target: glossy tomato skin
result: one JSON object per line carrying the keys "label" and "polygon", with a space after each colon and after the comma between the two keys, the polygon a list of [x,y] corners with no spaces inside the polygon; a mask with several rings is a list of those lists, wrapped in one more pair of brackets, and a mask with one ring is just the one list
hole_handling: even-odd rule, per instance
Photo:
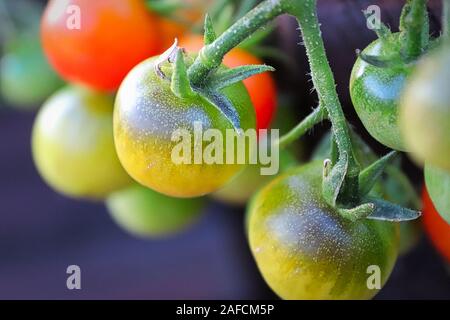
{"label": "glossy tomato skin", "polygon": [[[389,67],[383,68],[372,65],[364,61],[358,57],[352,71],[350,81],[350,94],[355,110],[363,124],[372,137],[382,144],[393,149],[402,151],[406,151],[406,147],[402,138],[398,122],[399,106],[399,100],[407,79],[412,71],[412,67]],[[376,40],[363,50],[363,53],[370,56],[383,57],[391,44],[386,42],[386,44],[379,40]]]}
{"label": "glossy tomato skin", "polygon": [[139,185],[135,185],[112,194],[107,198],[106,203],[108,209],[113,219],[121,228],[134,235],[147,238],[162,238],[174,235],[190,227],[201,217],[202,209],[205,204],[205,199],[201,198],[185,199],[179,199],[171,198]]}
{"label": "glossy tomato skin", "polygon": [[[224,163],[207,164],[203,159],[194,163],[194,149],[188,157],[188,163],[174,163],[172,153],[183,140],[172,139],[173,134],[182,128],[188,131],[190,139],[194,137],[195,123],[201,124],[203,132],[209,129],[218,129],[223,137],[223,145],[226,146],[226,129],[235,130],[239,128],[245,131],[255,128],[255,115],[250,99],[244,86],[240,83],[227,87],[213,97],[198,93],[191,98],[183,99],[179,98],[172,93],[169,81],[158,76],[155,71],[156,58],[151,58],[141,63],[130,72],[122,84],[116,98],[114,117],[114,133],[116,149],[123,166],[136,181],[158,192],[175,197],[197,197],[218,190],[244,167],[240,164],[225,164],[226,155],[222,158]],[[167,77],[171,76],[172,66],[166,63],[163,70]],[[205,151],[209,143],[203,142],[201,150]],[[192,59],[188,58],[187,63],[191,63]],[[191,146],[195,143],[191,140]]]}
{"label": "glossy tomato skin", "polygon": [[55,91],[63,85],[62,81],[51,68],[44,57],[39,40],[33,35],[23,34],[7,44],[4,56],[0,59],[0,85],[2,97],[10,103],[19,108],[28,109],[39,105]]}
{"label": "glossy tomato skin", "polygon": [[[89,86],[98,90],[116,90],[125,76],[137,63],[162,51],[157,18],[146,8],[144,1],[140,0],[51,0],[47,5],[41,21],[41,36],[45,53],[51,64],[65,80]],[[80,19],[80,28],[72,27],[77,13],[79,7]]]}
{"label": "glossy tomato skin", "polygon": [[436,210],[431,199],[428,194],[425,186],[422,193],[423,207],[423,215],[422,219],[425,231],[432,242],[441,255],[450,263],[450,226],[440,215]]}
{"label": "glossy tomato skin", "polygon": [[113,98],[107,95],[100,94],[77,87],[67,87],[57,92],[43,105],[36,118],[32,135],[32,148],[34,161],[39,172],[45,181],[57,191],[69,196],[93,199],[102,199],[110,193],[129,185],[132,181],[123,169],[117,157],[114,146],[112,126]]}
{"label": "glossy tomato skin", "polygon": [[[277,104],[277,96],[276,85],[274,80],[270,73],[266,72],[261,74],[255,75],[243,81],[243,82],[247,89],[255,109],[257,120],[257,129],[264,129],[269,128],[272,121],[275,115]],[[239,48],[235,48],[226,55],[223,61],[224,65],[230,68],[234,68],[239,66],[248,65],[263,64],[263,61],[246,51]],[[202,48],[204,44],[202,36],[192,34],[180,39],[180,46],[184,47],[189,52],[197,53]]]}
{"label": "glossy tomato skin", "polygon": [[421,163],[425,163],[442,168],[450,172],[450,92],[448,85],[450,82],[450,46],[447,45],[432,52],[420,61],[410,79],[402,97],[400,117],[400,121],[402,132],[405,142],[413,157]]}
{"label": "glossy tomato skin", "polygon": [[321,195],[322,166],[320,160],[303,166],[276,179],[262,189],[252,201],[248,218],[250,247],[259,269],[269,286],[283,299],[370,299],[378,292],[367,288],[368,275],[367,270],[369,266],[376,265],[380,267],[381,286],[387,281],[396,260],[399,240],[398,225],[391,223],[364,219],[353,223],[343,218],[332,208],[326,204]]}
{"label": "glossy tomato skin", "polygon": [[424,172],[425,178],[426,187],[429,195],[433,203],[436,210],[446,222],[450,225],[450,172],[427,164],[426,163]]}

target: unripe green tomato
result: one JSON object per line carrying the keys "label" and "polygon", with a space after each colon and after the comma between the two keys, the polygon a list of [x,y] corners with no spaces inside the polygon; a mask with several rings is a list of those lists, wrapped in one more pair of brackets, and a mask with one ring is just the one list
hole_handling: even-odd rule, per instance
{"label": "unripe green tomato", "polygon": [[450,45],[447,44],[426,56],[419,63],[405,89],[402,99],[400,116],[400,120],[402,132],[405,142],[413,157],[421,163],[425,162],[431,165],[443,168],[450,172],[450,92],[449,88],[450,78]]}
{"label": "unripe green tomato", "polygon": [[[205,94],[197,92],[190,98],[179,98],[171,90],[171,81],[161,77],[154,71],[157,58],[151,58],[136,66],[126,77],[120,88],[116,99],[114,117],[114,134],[116,149],[120,160],[126,170],[136,181],[158,192],[175,197],[194,197],[217,191],[243,168],[242,164],[226,164],[226,128],[231,130],[255,128],[255,112],[243,83],[238,83],[221,90],[221,92]],[[209,164],[202,159],[203,153],[200,152],[200,163],[194,163],[195,144],[202,151],[207,152],[207,148],[211,143],[204,140],[195,141],[194,123],[201,124],[203,133],[210,128],[219,130],[223,139],[223,154],[219,154],[224,162]],[[171,154],[174,152],[181,157],[186,156],[186,152],[178,152],[182,140],[173,139],[173,134],[182,128],[190,137],[190,153],[187,163],[175,163]],[[172,66],[165,62],[162,69],[167,78],[171,78]],[[246,156],[251,151],[246,149]]]}
{"label": "unripe green tomato", "polygon": [[6,51],[0,62],[0,86],[1,94],[7,102],[16,107],[26,109],[33,107],[37,107],[56,90],[61,87],[63,83],[49,65],[44,56],[40,44],[38,36],[23,35],[6,45]]}
{"label": "unripe green tomato", "polygon": [[447,223],[450,224],[450,174],[449,172],[433,166],[426,164],[425,167],[425,178],[426,188],[436,210]]}
{"label": "unripe green tomato", "polygon": [[67,87],[57,92],[45,102],[38,114],[34,124],[32,136],[32,148],[34,161],[39,172],[45,181],[57,191],[68,196],[95,199],[102,199],[110,193],[129,185],[132,181],[123,169],[117,157],[114,146],[112,124],[113,100],[111,96],[98,93],[83,88],[73,87]]}
{"label": "unripe green tomato", "polygon": [[[397,150],[405,151],[406,147],[402,139],[398,122],[399,104],[400,96],[406,81],[413,68],[409,66],[387,67],[379,67],[370,64],[358,57],[351,74],[350,85],[350,91],[352,102],[357,113],[364,126],[370,134],[373,137],[382,144]],[[374,41],[366,48],[361,52],[366,55],[383,58],[393,45],[398,45],[399,38],[398,34],[394,34],[390,42],[383,42],[379,39]]]}
{"label": "unripe green tomato", "polygon": [[375,287],[369,286],[373,268],[379,268],[379,285],[383,286],[392,271],[398,252],[399,231],[396,223],[364,219],[353,222],[342,217],[335,208],[330,207],[322,197],[322,161],[310,163],[277,178],[263,188],[251,202],[249,218],[249,237],[250,247],[259,269],[269,286],[283,299],[371,299],[378,291]]}
{"label": "unripe green tomato", "polygon": [[157,238],[171,235],[180,232],[189,227],[201,216],[202,210],[205,204],[205,199],[201,198],[181,199],[171,198],[139,185],[135,185],[126,189],[114,193],[107,198],[106,205],[112,217],[119,226],[132,234],[143,237]]}

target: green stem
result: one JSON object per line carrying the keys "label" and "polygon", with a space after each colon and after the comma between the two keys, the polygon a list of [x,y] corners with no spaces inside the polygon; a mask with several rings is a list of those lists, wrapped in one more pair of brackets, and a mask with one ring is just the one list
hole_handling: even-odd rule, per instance
{"label": "green stem", "polygon": [[266,0],[252,10],[229,28],[211,44],[203,47],[196,59],[188,71],[189,78],[193,86],[200,86],[210,73],[218,67],[219,67],[226,53],[227,53],[260,28],[272,20],[277,16],[284,13],[284,5],[287,0]]}
{"label": "green stem", "polygon": [[443,31],[443,35],[447,42],[450,38],[450,0],[443,0],[443,14],[442,21]]}
{"label": "green stem", "polygon": [[412,59],[416,58],[420,56],[422,52],[424,43],[423,38],[425,36],[423,32],[427,17],[426,0],[412,0],[406,5],[410,5],[410,9],[404,18],[403,22],[406,29],[405,31],[406,33],[405,46],[404,50],[407,57]]}
{"label": "green stem", "polygon": [[278,142],[278,146],[282,149],[286,147],[293,142],[302,136],[315,125],[323,121],[326,117],[326,108],[322,107],[320,104],[314,111],[305,118],[295,127],[287,133],[281,137]]}
{"label": "green stem", "polygon": [[347,124],[336,90],[334,77],[327,58],[322,38],[316,10],[316,0],[291,0],[293,4],[289,12],[298,18],[303,37],[303,40],[309,60],[314,87],[317,91],[320,100],[327,109],[328,116],[332,124],[332,128],[338,149],[340,155],[346,153],[348,157],[348,169],[345,181],[345,186],[342,195],[344,201],[355,202],[358,192],[358,179],[360,168],[358,163],[354,156],[349,130]]}

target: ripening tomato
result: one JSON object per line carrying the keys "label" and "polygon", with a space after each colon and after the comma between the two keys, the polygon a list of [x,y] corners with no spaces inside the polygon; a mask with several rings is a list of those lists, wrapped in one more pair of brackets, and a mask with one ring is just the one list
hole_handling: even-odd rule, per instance
{"label": "ripening tomato", "polygon": [[129,185],[132,181],[121,166],[114,147],[112,122],[113,110],[113,96],[97,93],[83,88],[73,87],[67,87],[57,92],[46,101],[38,113],[33,129],[32,138],[32,145],[33,157],[38,170],[45,181],[57,191],[69,196],[94,199],[102,199],[110,193]]}
{"label": "ripening tomato", "polygon": [[424,172],[425,180],[426,185],[428,193],[433,202],[434,206],[444,220],[450,225],[450,173],[447,171],[431,165],[427,164],[426,163]]}
{"label": "ripening tomato", "polygon": [[[163,72],[168,79],[161,77],[155,70],[159,59],[155,57],[146,60],[134,68],[127,76],[120,87],[116,99],[114,113],[114,136],[117,153],[122,164],[128,173],[138,182],[156,191],[172,197],[197,197],[216,191],[222,187],[233,177],[243,169],[244,165],[233,161],[226,161],[227,130],[236,133],[238,129],[246,130],[255,128],[255,114],[248,94],[242,83],[236,83],[223,89],[213,92],[195,91],[190,97],[181,98],[172,93],[170,80],[173,70],[173,65],[166,62],[162,65]],[[213,151],[220,160],[209,162],[203,159],[211,153],[210,143],[206,142],[203,135],[208,129],[212,129],[223,138],[221,151]],[[251,146],[246,142],[245,156],[249,155]],[[187,57],[187,67],[193,62],[192,57]]]}
{"label": "ripening tomato", "polygon": [[47,5],[41,23],[41,36],[45,53],[51,64],[65,80],[90,86],[99,90],[107,90],[111,91],[117,89],[125,76],[136,64],[145,59],[161,52],[161,46],[160,31],[157,17],[147,9],[143,0],[51,0]]}
{"label": "ripening tomato", "polygon": [[337,210],[327,204],[322,195],[322,161],[315,161],[291,171],[277,178],[260,190],[251,202],[247,218],[250,247],[258,267],[269,286],[283,299],[367,299],[372,297],[379,291],[368,286],[371,266],[379,266],[380,286],[386,282],[393,268],[398,254],[399,234],[398,225],[391,222],[363,219],[353,222],[342,217]]}
{"label": "ripening tomato", "polygon": [[433,243],[442,256],[446,258],[449,263],[450,261],[450,226],[440,215],[436,210],[431,200],[425,187],[424,187],[422,192],[423,208],[423,217],[422,219],[425,231],[426,231],[430,239]]}
{"label": "ripening tomato", "polygon": [[[257,129],[265,129],[269,127],[274,116],[277,104],[277,95],[275,82],[271,75],[268,72],[255,75],[243,81],[243,82],[247,89],[255,109],[257,120]],[[225,66],[232,68],[244,65],[262,64],[263,62],[258,58],[244,50],[239,48],[235,48],[226,55],[223,62]],[[203,37],[199,35],[192,34],[185,37],[180,40],[180,46],[191,52],[197,52],[204,46]]]}
{"label": "ripening tomato", "polygon": [[182,231],[191,226],[201,215],[203,207],[205,203],[205,199],[201,198],[183,199],[172,198],[158,193],[152,190],[139,185],[133,186],[116,192],[112,194],[107,198],[106,203],[108,209],[115,222],[121,227],[132,234],[143,237],[156,238],[164,237],[172,235]]}

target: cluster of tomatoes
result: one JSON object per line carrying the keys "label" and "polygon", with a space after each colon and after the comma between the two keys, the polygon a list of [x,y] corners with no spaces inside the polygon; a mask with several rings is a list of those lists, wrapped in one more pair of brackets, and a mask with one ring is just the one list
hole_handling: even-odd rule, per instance
{"label": "cluster of tomatoes", "polygon": [[[222,84],[230,68],[262,64],[261,60],[246,50],[237,47],[224,56],[223,65],[211,72],[203,83],[192,87],[187,80],[188,70],[205,44],[206,38],[193,32],[206,7],[215,3],[208,0],[188,0],[186,5],[170,10],[170,16],[164,16],[151,0],[50,0],[41,19],[40,37],[46,58],[57,74],[69,84],[52,95],[43,105],[36,118],[32,135],[33,158],[43,179],[55,190],[70,197],[105,201],[112,216],[119,225],[136,235],[154,237],[168,235],[186,228],[200,217],[206,194],[225,202],[242,205],[249,202],[246,218],[246,227],[251,250],[264,279],[280,297],[287,299],[361,299],[373,297],[379,291],[367,286],[367,267],[375,265],[379,268],[381,286],[386,282],[393,268],[400,249],[410,247],[416,225],[371,219],[348,219],[342,212],[349,209],[330,204],[323,196],[324,159],[333,158],[333,136],[326,136],[307,164],[297,167],[297,159],[287,150],[280,154],[282,174],[275,177],[260,176],[259,165],[175,164],[171,158],[175,143],[170,136],[175,129],[182,128],[192,133],[194,122],[201,122],[205,129],[265,129],[272,126],[277,104],[275,82],[269,73],[260,73],[241,81]],[[393,149],[410,152],[414,159],[425,163],[425,179],[430,198],[424,190],[424,225],[439,249],[450,261],[450,92],[444,88],[450,79],[450,48],[446,43],[433,46],[424,43],[423,52],[413,60],[394,54],[402,51],[402,33],[387,33],[363,50],[354,67],[350,82],[351,97],[359,117],[370,134],[381,143]],[[403,206],[416,206],[414,190],[396,165],[391,165],[369,195],[391,201]],[[358,136],[352,133],[355,157],[365,169],[376,161],[376,156]],[[38,85],[50,84],[49,78],[36,77]]]}
{"label": "cluster of tomatoes", "polygon": [[[162,54],[178,38],[179,44],[192,54],[196,54],[204,45],[203,37],[190,30],[203,18],[203,12],[210,2],[206,0],[193,0],[176,10],[169,16],[162,16],[143,0],[109,0],[95,1],[81,0],[61,1],[49,1],[42,16],[40,26],[42,46],[46,57],[57,74],[69,84],[52,95],[43,105],[38,114],[33,128],[32,145],[34,159],[41,176],[55,190],[70,197],[105,201],[112,216],[124,229],[141,236],[158,237],[174,233],[192,224],[201,214],[205,199],[201,196],[223,186],[240,168],[234,165],[229,170],[218,167],[212,169],[208,175],[203,171],[206,167],[177,168],[168,157],[158,159],[161,149],[170,146],[168,142],[147,133],[151,130],[163,130],[149,122],[165,116],[159,122],[171,122],[172,127],[183,125],[184,118],[179,117],[177,123],[174,115],[184,102],[168,106],[170,83],[159,79],[154,70],[155,56]],[[244,83],[250,95],[239,84],[227,91],[232,100],[237,92],[244,96],[247,110],[255,108],[258,128],[268,128],[275,112],[276,96],[274,80],[268,73],[262,73],[246,79]],[[233,187],[211,196],[233,203],[244,204],[263,179],[258,176],[246,187],[249,191],[237,192]],[[244,49],[236,48],[226,56],[224,64],[230,68],[250,64],[261,64],[261,60]],[[175,108],[162,111],[155,108],[143,108],[145,103]],[[141,101],[152,92],[159,93],[158,101]],[[254,112],[243,112],[250,125],[254,125]],[[225,118],[216,116],[219,121],[214,126],[229,126]],[[202,104],[198,98],[185,104],[187,108]],[[150,167],[149,158],[152,154],[157,161]],[[241,183],[248,183],[244,171]],[[176,196],[190,199],[172,198]],[[167,95],[161,94],[166,89]]]}

